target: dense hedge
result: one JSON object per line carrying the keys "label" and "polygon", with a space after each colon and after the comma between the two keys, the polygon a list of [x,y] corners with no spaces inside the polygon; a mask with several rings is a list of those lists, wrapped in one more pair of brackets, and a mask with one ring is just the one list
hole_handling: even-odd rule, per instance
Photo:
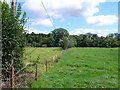
{"label": "dense hedge", "polygon": [[[15,15],[14,16],[12,5],[12,3],[10,7],[5,1],[2,4],[2,51],[3,55],[2,56],[2,60],[3,74],[9,71],[6,70],[9,69],[10,69],[12,63],[14,63],[14,67],[17,68],[21,68],[23,65],[22,61],[24,48],[25,46],[25,35],[24,28],[23,28],[25,24],[26,20],[25,21],[26,15],[25,11],[21,17],[21,8],[20,4],[18,5],[17,10]],[[4,69],[5,68],[7,69]]]}

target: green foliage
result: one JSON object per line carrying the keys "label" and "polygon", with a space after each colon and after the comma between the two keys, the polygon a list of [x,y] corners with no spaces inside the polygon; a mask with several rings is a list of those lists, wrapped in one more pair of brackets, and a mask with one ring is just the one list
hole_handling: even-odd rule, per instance
{"label": "green foliage", "polygon": [[[80,47],[119,47],[120,45],[120,34],[116,33],[112,34],[114,36],[109,36],[109,35],[105,37],[101,36],[100,38],[97,34],[88,33],[86,34],[74,35],[70,35],[64,36],[64,34],[62,38],[57,38],[57,35],[56,37],[52,34],[51,33],[47,34],[36,34],[32,33],[30,34],[26,34],[26,37],[28,42],[28,46],[41,47],[42,47],[42,45],[46,44],[48,48],[49,47],[53,47],[60,46],[62,45],[63,47],[63,43],[67,43],[65,44],[70,43],[68,44],[69,46],[67,47],[75,47],[73,46]],[[63,40],[65,41],[67,42],[63,42]],[[68,38],[68,40],[65,39]]]}
{"label": "green foliage", "polygon": [[43,47],[41,46],[47,45],[49,47],[53,47],[54,45],[54,39],[52,34],[38,34],[32,33],[30,34],[26,34],[27,42],[28,42],[28,46],[39,47]]}
{"label": "green foliage", "polygon": [[63,49],[64,50],[68,49],[69,48],[73,47],[77,44],[75,38],[71,37],[62,37],[64,38],[60,40],[60,45]]}
{"label": "green foliage", "polygon": [[60,41],[60,46],[64,49],[62,50],[66,50],[68,48],[69,42],[69,38],[67,37],[63,37]]}
{"label": "green foliage", "polygon": [[102,36],[100,37],[96,35],[98,34],[94,34],[88,33],[86,34],[81,34],[78,36],[73,36],[76,38],[77,42],[77,47],[119,47],[118,40],[118,39],[120,36],[120,34],[115,34],[117,33],[113,34],[112,33],[113,37],[108,35],[109,36],[104,37]]}
{"label": "green foliage", "polygon": [[62,28],[57,28],[59,29],[54,29],[56,30],[52,31],[53,36],[55,40],[55,46],[60,46],[64,49],[62,50],[65,50],[69,48],[74,47],[76,45],[76,41],[75,38],[69,36],[69,34],[67,30]]}
{"label": "green foliage", "polygon": [[60,28],[53,30],[52,33],[55,40],[55,46],[60,46],[60,39],[64,39],[62,38],[69,36],[69,33],[66,29]]}
{"label": "green foliage", "polygon": [[69,35],[69,43],[68,48],[75,47],[77,44],[76,39],[74,37],[70,37]]}
{"label": "green foliage", "polygon": [[2,64],[3,68],[10,68],[12,62],[13,60],[15,68],[19,68],[23,65],[22,61],[24,48],[26,43],[25,36],[24,28],[23,28],[26,22],[26,15],[25,11],[21,17],[21,7],[19,3],[17,10],[17,11],[15,15],[15,17],[12,9],[6,2],[3,2],[2,5],[2,50],[3,54],[2,59]]}

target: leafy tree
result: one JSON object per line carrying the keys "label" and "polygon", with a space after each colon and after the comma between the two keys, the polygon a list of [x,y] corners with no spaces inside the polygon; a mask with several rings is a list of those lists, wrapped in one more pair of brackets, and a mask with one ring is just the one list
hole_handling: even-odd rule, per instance
{"label": "leafy tree", "polygon": [[87,33],[86,36],[87,34],[87,38],[91,39],[93,35],[92,33]]}
{"label": "leafy tree", "polygon": [[75,38],[68,36],[70,37],[62,37],[64,38],[60,40],[60,44],[64,51],[65,50],[69,48],[74,47],[77,43],[75,39]]}
{"label": "leafy tree", "polygon": [[93,34],[91,38],[92,39],[93,47],[97,47],[99,44],[99,38],[97,34]]}
{"label": "leafy tree", "polygon": [[115,43],[116,47],[120,47],[120,33],[114,33],[114,35]]}
{"label": "leafy tree", "polygon": [[48,34],[48,36],[44,42],[42,43],[45,44],[49,47],[55,46],[54,45],[54,43],[55,41],[52,34]]}
{"label": "leafy tree", "polygon": [[113,47],[117,46],[118,42],[117,44],[117,39],[114,38],[114,34],[111,34],[107,35],[107,36],[105,40],[106,46],[107,47]]}
{"label": "leafy tree", "polygon": [[104,43],[103,43],[105,39],[105,37],[101,36],[99,39],[99,45],[96,46],[101,47],[105,47]]}
{"label": "leafy tree", "polygon": [[[66,37],[64,34],[62,38],[58,38],[61,39],[57,41],[59,41],[57,44],[55,40],[57,40],[52,33],[46,34],[40,34],[30,33],[32,34],[27,34],[26,37],[28,41],[28,44],[31,46],[40,47],[45,45],[46,46],[50,47],[61,46],[62,48],[61,44],[62,46],[61,42],[64,40],[65,41],[67,36],[68,39],[68,44],[67,48],[74,47],[74,46],[79,47],[119,47],[120,45],[119,46],[120,42],[119,42],[120,40],[120,34],[116,33],[110,34],[108,36],[104,37],[102,36],[100,37],[96,34],[89,33],[85,34],[75,35],[66,35]],[[64,38],[65,37],[65,40]]]}
{"label": "leafy tree", "polygon": [[21,7],[19,3],[17,10],[17,11],[15,15],[15,17],[12,9],[12,5],[11,7],[5,2],[3,2],[2,5],[2,50],[3,54],[2,59],[2,67],[5,68],[10,68],[12,62],[13,60],[15,68],[19,68],[22,67],[23,64],[22,61],[24,49],[26,43],[24,42],[26,42],[25,38],[25,34],[24,29],[23,29],[26,22],[26,15],[25,11],[21,17]]}
{"label": "leafy tree", "polygon": [[67,39],[69,39],[68,48],[75,47],[73,46],[77,45],[76,39],[73,37],[68,36],[70,37]]}
{"label": "leafy tree", "polygon": [[68,37],[64,37],[60,40],[60,44],[63,50],[69,49],[68,48],[69,42],[69,38]]}
{"label": "leafy tree", "polygon": [[77,42],[79,47],[81,46],[82,47],[90,46],[89,45],[88,41],[89,43],[89,38],[86,36],[88,35],[82,34],[78,36],[78,38]]}
{"label": "leafy tree", "polygon": [[53,29],[52,33],[55,40],[55,46],[59,46],[60,39],[64,39],[62,38],[70,35],[69,34],[67,30],[62,28],[59,28],[54,30]]}

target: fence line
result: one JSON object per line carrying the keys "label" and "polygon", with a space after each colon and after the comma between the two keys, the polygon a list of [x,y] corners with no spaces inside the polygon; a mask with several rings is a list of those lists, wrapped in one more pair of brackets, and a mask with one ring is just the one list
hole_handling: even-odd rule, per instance
{"label": "fence line", "polygon": [[[15,88],[15,80],[16,82],[15,75],[16,77],[19,73],[20,75],[21,70],[22,71],[30,65],[34,66],[35,68],[35,77],[34,75],[35,80],[38,80],[38,75],[39,77],[38,72],[38,65],[36,62],[35,64],[31,63],[27,63],[23,68],[19,70],[15,73],[13,72],[17,69],[13,67],[15,66],[13,64],[11,67],[11,71],[10,69],[11,73],[11,77],[6,79],[2,79],[5,81],[4,85],[5,83],[5,88],[11,88],[9,87],[14,88]],[[49,65],[51,65],[56,62],[58,62],[58,60],[60,57],[64,52],[62,50],[62,52],[51,57],[44,62],[42,62],[40,63],[45,65],[45,69],[47,73],[48,70]],[[21,77],[16,78],[18,79]],[[5,69],[4,67],[3,69]],[[8,68],[8,70],[9,70],[9,69]],[[24,77],[24,74],[23,75]],[[22,78],[22,75],[21,76]]]}

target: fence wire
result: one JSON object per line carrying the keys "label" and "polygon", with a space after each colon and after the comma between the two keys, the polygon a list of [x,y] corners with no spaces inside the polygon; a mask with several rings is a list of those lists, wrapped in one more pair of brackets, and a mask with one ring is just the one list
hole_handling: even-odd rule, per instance
{"label": "fence wire", "polygon": [[[36,63],[32,63],[26,64],[23,68],[19,69],[20,68],[14,68],[14,72],[13,70],[14,74],[13,76],[14,78],[14,88],[28,88],[29,86],[29,82],[32,80],[37,80],[39,75],[40,76],[42,76],[37,74],[43,74],[43,73],[48,71],[49,66],[50,66],[54,63],[58,62],[58,60],[64,52],[59,53],[61,54],[55,55],[51,57],[46,60],[45,60],[42,62]],[[11,88],[12,76],[12,68],[0,68],[0,70],[4,70],[5,72],[5,73],[3,76],[1,73],[0,77],[2,78],[2,80],[1,84],[2,88]]]}

